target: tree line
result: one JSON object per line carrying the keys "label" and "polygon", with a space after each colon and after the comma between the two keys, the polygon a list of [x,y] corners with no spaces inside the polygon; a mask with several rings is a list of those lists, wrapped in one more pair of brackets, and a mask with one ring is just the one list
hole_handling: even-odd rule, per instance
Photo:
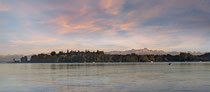
{"label": "tree line", "polygon": [[67,50],[67,52],[65,52],[61,51],[57,53],[54,51],[53,51],[49,54],[43,54],[43,53],[36,55],[32,55],[29,61],[27,57],[28,56],[25,56],[21,58],[21,62],[26,63],[86,63],[109,62],[179,62],[183,62],[190,61],[188,62],[199,61],[210,61],[210,53],[208,53],[201,55],[193,55],[189,53],[181,53],[178,55],[139,55],[133,54],[135,53],[124,55],[115,55],[105,54],[104,51],[98,51],[100,50],[95,51],[91,51],[93,52],[87,50],[85,51],[72,51]]}

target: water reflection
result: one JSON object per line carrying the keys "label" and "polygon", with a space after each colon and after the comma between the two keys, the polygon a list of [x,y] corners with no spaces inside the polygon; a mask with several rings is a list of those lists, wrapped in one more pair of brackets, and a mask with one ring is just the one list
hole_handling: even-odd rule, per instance
{"label": "water reflection", "polygon": [[153,64],[0,64],[0,92],[207,92],[210,88],[209,89],[210,83],[210,63],[174,63],[170,66],[166,63],[155,63]]}

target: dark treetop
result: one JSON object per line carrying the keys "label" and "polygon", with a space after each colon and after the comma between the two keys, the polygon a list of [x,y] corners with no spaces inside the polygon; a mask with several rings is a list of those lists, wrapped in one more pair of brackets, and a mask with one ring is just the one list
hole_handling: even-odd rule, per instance
{"label": "dark treetop", "polygon": [[[61,51],[58,53],[57,53],[54,51],[53,51],[49,54],[44,54],[32,55],[30,60],[28,60],[27,56],[22,57],[20,62],[25,63],[81,63],[88,62],[86,63],[93,62],[132,62],[152,62],[150,61],[157,62],[176,62],[180,61],[183,62],[190,61],[188,62],[199,61],[210,61],[210,53],[208,53],[201,55],[193,55],[189,53],[180,53],[180,55],[141,55],[132,54],[122,55],[116,55],[104,54],[104,51],[99,51],[99,50],[91,52],[87,50],[85,51],[71,51],[67,50],[65,53]],[[15,61],[18,62],[20,61]]]}

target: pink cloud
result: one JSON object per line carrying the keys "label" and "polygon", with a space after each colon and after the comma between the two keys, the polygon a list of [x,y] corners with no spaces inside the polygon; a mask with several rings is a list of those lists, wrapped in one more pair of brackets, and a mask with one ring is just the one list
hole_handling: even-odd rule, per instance
{"label": "pink cloud", "polygon": [[[57,29],[57,33],[61,34],[70,33],[84,33],[90,31],[102,30],[101,29],[101,28],[96,26],[92,23],[94,23],[94,21],[82,21],[78,23],[76,23],[72,20],[76,17],[75,16],[71,16],[63,15],[61,16],[60,16],[56,18],[49,21],[48,23],[54,23],[58,25]],[[85,32],[81,30],[86,30]]]}
{"label": "pink cloud", "polygon": [[8,8],[10,7],[0,2],[0,11],[9,11],[10,8]]}
{"label": "pink cloud", "polygon": [[28,44],[41,43],[48,43],[57,41],[57,39],[55,38],[47,38],[49,39],[44,39],[30,40],[16,40],[12,41],[12,43],[19,44]]}
{"label": "pink cloud", "polygon": [[[47,44],[55,42],[59,40],[60,39],[55,36],[51,35],[45,35],[37,31],[33,31],[31,30],[24,32],[27,34],[23,36],[28,39],[23,39],[16,37],[13,38],[16,40],[13,40],[10,42],[15,44],[13,45],[28,44]],[[34,34],[32,35],[27,35],[29,34]]]}
{"label": "pink cloud", "polygon": [[[206,40],[201,37],[204,32],[195,32],[189,31],[188,35],[184,34],[181,34],[187,31],[186,29],[176,28],[167,28],[168,25],[161,26],[157,25],[144,26],[143,24],[148,21],[160,16],[165,13],[170,13],[179,14],[180,10],[195,7],[193,8],[201,9],[204,11],[209,11],[208,5],[204,3],[202,7],[200,0],[164,0],[158,1],[154,0],[154,3],[159,2],[156,4],[147,3],[152,0],[142,2],[139,0],[134,0],[128,1],[139,4],[129,10],[123,11],[125,0],[74,0],[74,2],[66,1],[68,2],[46,3],[42,4],[42,1],[38,4],[34,4],[26,1],[17,2],[18,6],[16,8],[12,8],[13,9],[12,13],[18,20],[23,27],[28,30],[34,30],[33,28],[39,29],[33,32],[41,32],[37,34],[33,33],[24,33],[27,39],[21,39],[16,35],[15,39],[11,42],[15,44],[14,46],[22,44],[43,44],[48,45],[51,43],[56,43],[55,48],[52,47],[52,49],[66,48],[71,47],[75,49],[96,49],[105,48],[106,50],[111,49],[116,49],[121,50],[123,49],[142,48],[146,47],[151,48],[156,48],[165,50],[179,48],[199,48],[202,43]],[[180,18],[178,19],[189,21],[195,21],[203,22],[205,18],[186,17]],[[0,11],[8,11],[10,8],[7,6],[0,4]],[[0,25],[8,24],[8,21],[0,21]],[[48,34],[53,34],[53,36],[45,35],[47,30]],[[180,9],[177,11],[169,11],[177,8]],[[71,38],[67,36],[69,34],[75,36]],[[97,39],[91,36],[99,37]],[[192,44],[189,47],[188,44]],[[45,47],[39,47],[43,49]],[[184,37],[178,35],[180,34]],[[40,48],[36,48],[37,50]]]}
{"label": "pink cloud", "polygon": [[115,15],[119,14],[122,7],[123,7],[124,1],[125,0],[101,0],[99,4],[104,11],[105,9],[105,12]]}

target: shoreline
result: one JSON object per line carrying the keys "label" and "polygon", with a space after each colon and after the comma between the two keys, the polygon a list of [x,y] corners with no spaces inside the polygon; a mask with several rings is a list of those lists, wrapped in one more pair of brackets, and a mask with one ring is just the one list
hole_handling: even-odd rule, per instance
{"label": "shoreline", "polygon": [[184,64],[188,65],[186,64],[210,64],[210,62],[152,62],[154,63],[148,62],[121,62],[123,63],[117,62],[112,62],[106,63],[108,62],[102,63],[13,63],[9,62],[11,63],[0,63],[1,64],[60,64],[75,65],[173,65]]}

